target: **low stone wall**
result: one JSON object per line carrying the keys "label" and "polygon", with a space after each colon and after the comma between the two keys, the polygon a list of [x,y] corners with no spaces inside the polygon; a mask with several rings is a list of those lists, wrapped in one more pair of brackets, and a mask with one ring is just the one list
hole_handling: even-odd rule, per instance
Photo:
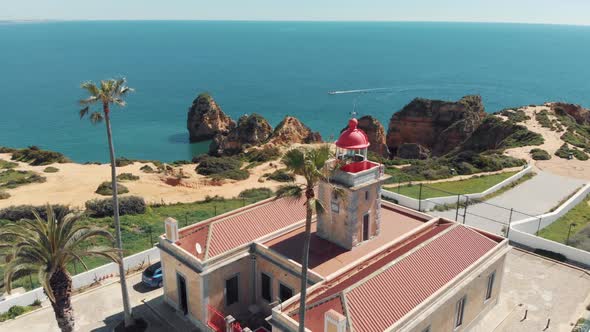
{"label": "low stone wall", "polygon": [[[118,265],[114,263],[109,263],[88,271],[76,275],[72,277],[73,285],[73,289],[78,289],[98,283],[113,276],[118,276]],[[25,293],[8,298],[4,300],[0,300],[0,314],[7,311],[14,305],[24,306],[30,305],[37,300],[42,301],[47,298],[42,288],[37,288]],[[145,267],[160,260],[160,253],[158,248],[154,247],[147,250],[124,258],[125,266],[128,272]]]}
{"label": "low stone wall", "polygon": [[[417,210],[424,211],[431,211],[438,205],[452,205],[456,204],[458,199],[457,195],[438,197],[420,200],[387,190],[383,189],[381,195],[388,199],[397,201],[397,204]],[[480,193],[466,194],[459,195],[459,201],[464,202],[468,199],[480,199],[499,190],[504,187],[513,183],[521,178],[525,175],[532,172],[533,168],[530,164],[524,169],[510,177]]]}
{"label": "low stone wall", "polygon": [[585,251],[553,241],[536,236],[537,231],[550,225],[563,216],[577,205],[584,201],[586,197],[590,194],[590,184],[587,184],[554,211],[535,217],[528,218],[512,223],[509,234],[509,239],[514,242],[527,247],[538,249],[543,249],[562,254],[569,260],[586,266],[590,266],[590,252]]}

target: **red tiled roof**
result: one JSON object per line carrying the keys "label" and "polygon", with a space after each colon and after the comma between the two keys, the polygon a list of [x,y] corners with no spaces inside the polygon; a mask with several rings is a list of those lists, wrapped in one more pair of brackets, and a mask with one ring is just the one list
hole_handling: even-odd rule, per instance
{"label": "red tiled roof", "polygon": [[[208,233],[209,233],[209,224],[201,227],[196,228],[192,228],[185,232],[181,233],[181,238],[175,243],[185,250],[194,255],[199,259],[203,259],[205,255],[205,251]],[[203,250],[200,255],[196,251],[196,243],[200,243],[199,244]]]}
{"label": "red tiled roof", "polygon": [[385,330],[449,282],[497,245],[498,243],[478,232],[466,227],[458,225],[447,232],[442,234],[423,247],[403,258],[380,273],[369,278],[344,292],[346,300],[350,323],[355,331],[362,332],[372,332]]}
{"label": "red tiled roof", "polygon": [[247,211],[214,222],[210,224],[210,233],[207,248],[207,258],[211,258],[270,234],[283,228],[305,219],[306,210],[304,205],[305,199],[296,200],[285,198],[272,201]]}

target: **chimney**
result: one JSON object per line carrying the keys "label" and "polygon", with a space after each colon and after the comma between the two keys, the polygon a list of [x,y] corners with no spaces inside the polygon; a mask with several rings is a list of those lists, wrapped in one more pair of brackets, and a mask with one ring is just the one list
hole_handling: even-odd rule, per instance
{"label": "chimney", "polygon": [[168,217],[165,221],[165,233],[167,240],[171,242],[175,242],[178,241],[179,237],[178,228],[178,222],[174,218]]}
{"label": "chimney", "polygon": [[325,316],[324,332],[346,332],[346,317],[332,309],[325,313],[324,318]]}

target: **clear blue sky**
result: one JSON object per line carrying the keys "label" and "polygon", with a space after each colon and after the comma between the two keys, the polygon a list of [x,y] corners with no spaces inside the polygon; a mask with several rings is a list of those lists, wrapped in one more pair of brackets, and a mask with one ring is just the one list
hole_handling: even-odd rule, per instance
{"label": "clear blue sky", "polygon": [[370,21],[461,21],[544,23],[590,25],[590,0],[355,0],[207,0],[100,0],[96,1],[82,0],[0,0],[0,20],[40,20],[44,19],[63,20],[136,20],[140,19],[153,20],[321,20]]}

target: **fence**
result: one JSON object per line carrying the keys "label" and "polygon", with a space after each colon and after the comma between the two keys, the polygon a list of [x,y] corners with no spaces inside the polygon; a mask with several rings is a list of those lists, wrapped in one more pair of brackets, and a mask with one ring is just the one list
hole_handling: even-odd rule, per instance
{"label": "fence", "polygon": [[582,250],[560,243],[536,236],[540,230],[550,225],[568,212],[574,207],[583,201],[590,193],[590,184],[587,184],[554,211],[532,218],[526,218],[513,223],[508,237],[512,241],[521,245],[531,248],[547,250],[564,255],[569,260],[586,266],[590,266],[590,252]]}
{"label": "fence", "polygon": [[[78,289],[96,284],[107,278],[118,275],[118,265],[115,263],[109,263],[88,271],[76,275],[72,277],[73,289]],[[30,305],[37,300],[42,301],[47,298],[41,286],[25,293],[8,298],[4,300],[0,300],[0,313],[6,312],[11,307],[16,305],[21,306],[25,306]],[[158,247],[154,247],[147,250],[124,258],[125,266],[128,271],[136,270],[160,260],[160,253]]]}
{"label": "fence", "polygon": [[416,210],[425,212],[434,210],[437,206],[454,205],[459,199],[459,203],[463,203],[469,200],[476,200],[481,199],[520,179],[527,174],[531,173],[533,168],[530,164],[524,169],[510,177],[480,193],[464,194],[452,193],[433,188],[425,184],[417,184],[422,187],[426,186],[435,190],[440,190],[442,196],[426,199],[422,199],[421,194],[418,199],[412,198],[393,191],[382,189],[382,195],[388,199],[396,201],[399,204]]}

